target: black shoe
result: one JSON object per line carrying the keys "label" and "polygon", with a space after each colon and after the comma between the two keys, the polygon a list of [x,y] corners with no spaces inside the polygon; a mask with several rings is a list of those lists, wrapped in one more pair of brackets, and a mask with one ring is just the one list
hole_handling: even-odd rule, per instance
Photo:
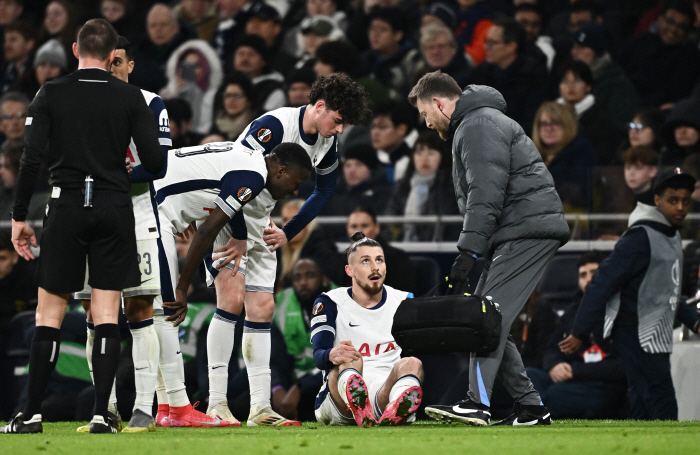
{"label": "black shoe", "polygon": [[551,425],[550,413],[546,407],[542,405],[522,405],[519,403],[515,403],[512,414],[504,420],[491,424],[495,426],[503,425],[501,426],[538,425]]}
{"label": "black shoe", "polygon": [[113,426],[110,418],[107,418],[106,423],[103,417],[99,415],[95,415],[90,423],[90,433],[94,434],[99,433],[118,433],[117,429]]}
{"label": "black shoe", "polygon": [[22,413],[18,413],[15,417],[10,420],[7,425],[0,427],[0,433],[16,433],[21,434],[42,433],[43,429],[41,415],[39,414],[34,415],[30,420],[25,422],[21,419]]}
{"label": "black shoe", "polygon": [[490,408],[480,403],[476,403],[467,398],[459,402],[452,406],[446,406],[438,405],[426,407],[424,412],[430,417],[442,422],[448,423],[457,422],[464,423],[475,426],[484,426],[488,425],[491,417]]}

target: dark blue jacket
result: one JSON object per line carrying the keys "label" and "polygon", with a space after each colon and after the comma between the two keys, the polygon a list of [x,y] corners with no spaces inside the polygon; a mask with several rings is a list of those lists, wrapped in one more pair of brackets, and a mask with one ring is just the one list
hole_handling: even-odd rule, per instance
{"label": "dark blue jacket", "polygon": [[561,199],[562,203],[581,208],[589,208],[591,202],[592,186],[592,170],[598,163],[598,159],[592,144],[579,133],[574,139],[559,152],[549,165],[548,169],[554,180],[556,190]]}

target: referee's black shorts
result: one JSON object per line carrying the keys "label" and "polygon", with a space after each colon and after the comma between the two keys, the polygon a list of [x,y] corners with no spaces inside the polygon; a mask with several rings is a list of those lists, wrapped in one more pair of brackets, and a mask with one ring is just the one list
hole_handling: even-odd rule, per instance
{"label": "referee's black shorts", "polygon": [[133,210],[130,196],[126,193],[114,191],[98,190],[94,192],[92,208],[85,208],[82,190],[62,190],[59,197],[50,199],[46,216],[44,221],[39,260],[36,274],[37,284],[48,291],[56,293],[72,293],[80,291],[84,286],[86,259],[89,270],[89,283],[92,288],[104,290],[122,290],[126,288],[138,286],[140,282],[140,273],[138,267]]}

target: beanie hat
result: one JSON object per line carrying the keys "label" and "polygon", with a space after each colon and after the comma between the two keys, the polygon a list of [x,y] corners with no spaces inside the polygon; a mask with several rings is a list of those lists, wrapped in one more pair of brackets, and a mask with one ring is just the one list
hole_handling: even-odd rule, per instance
{"label": "beanie hat", "polygon": [[51,63],[57,66],[63,70],[67,69],[67,59],[65,51],[57,39],[50,39],[40,47],[37,52],[34,59],[34,66],[35,68],[44,63]]}
{"label": "beanie hat", "polygon": [[454,8],[447,4],[442,2],[435,2],[430,5],[423,10],[423,15],[429,15],[434,16],[438,18],[443,22],[452,30],[456,29],[457,21],[457,17]]}
{"label": "beanie hat", "polygon": [[371,170],[378,167],[379,163],[376,150],[371,145],[362,143],[348,148],[345,152],[344,160],[355,159],[363,163]]}
{"label": "beanie hat", "polygon": [[259,36],[250,34],[246,34],[237,42],[236,49],[242,46],[247,46],[252,48],[261,55],[261,56],[267,63],[268,53],[268,48],[264,40]]}
{"label": "beanie hat", "polygon": [[607,49],[607,41],[605,29],[602,25],[592,22],[584,24],[574,36],[574,43],[584,47],[590,48],[595,52],[597,56],[603,55]]}

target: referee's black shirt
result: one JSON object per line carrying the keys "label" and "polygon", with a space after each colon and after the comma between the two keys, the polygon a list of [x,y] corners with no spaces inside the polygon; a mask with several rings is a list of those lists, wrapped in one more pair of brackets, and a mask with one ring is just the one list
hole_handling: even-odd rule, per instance
{"label": "referee's black shirt", "polygon": [[126,153],[132,136],[144,169],[156,175],[162,169],[164,162],[152,113],[139,89],[114,77],[104,70],[96,68],[86,68],[48,82],[43,85],[29,107],[24,139],[25,147],[18,178],[16,200],[13,212],[13,220],[24,222],[40,166],[41,156],[48,142],[48,161],[50,173],[50,182],[53,186],[68,189],[83,188],[86,176],[91,175],[94,181],[94,190],[130,191],[130,182],[125,163]]}

